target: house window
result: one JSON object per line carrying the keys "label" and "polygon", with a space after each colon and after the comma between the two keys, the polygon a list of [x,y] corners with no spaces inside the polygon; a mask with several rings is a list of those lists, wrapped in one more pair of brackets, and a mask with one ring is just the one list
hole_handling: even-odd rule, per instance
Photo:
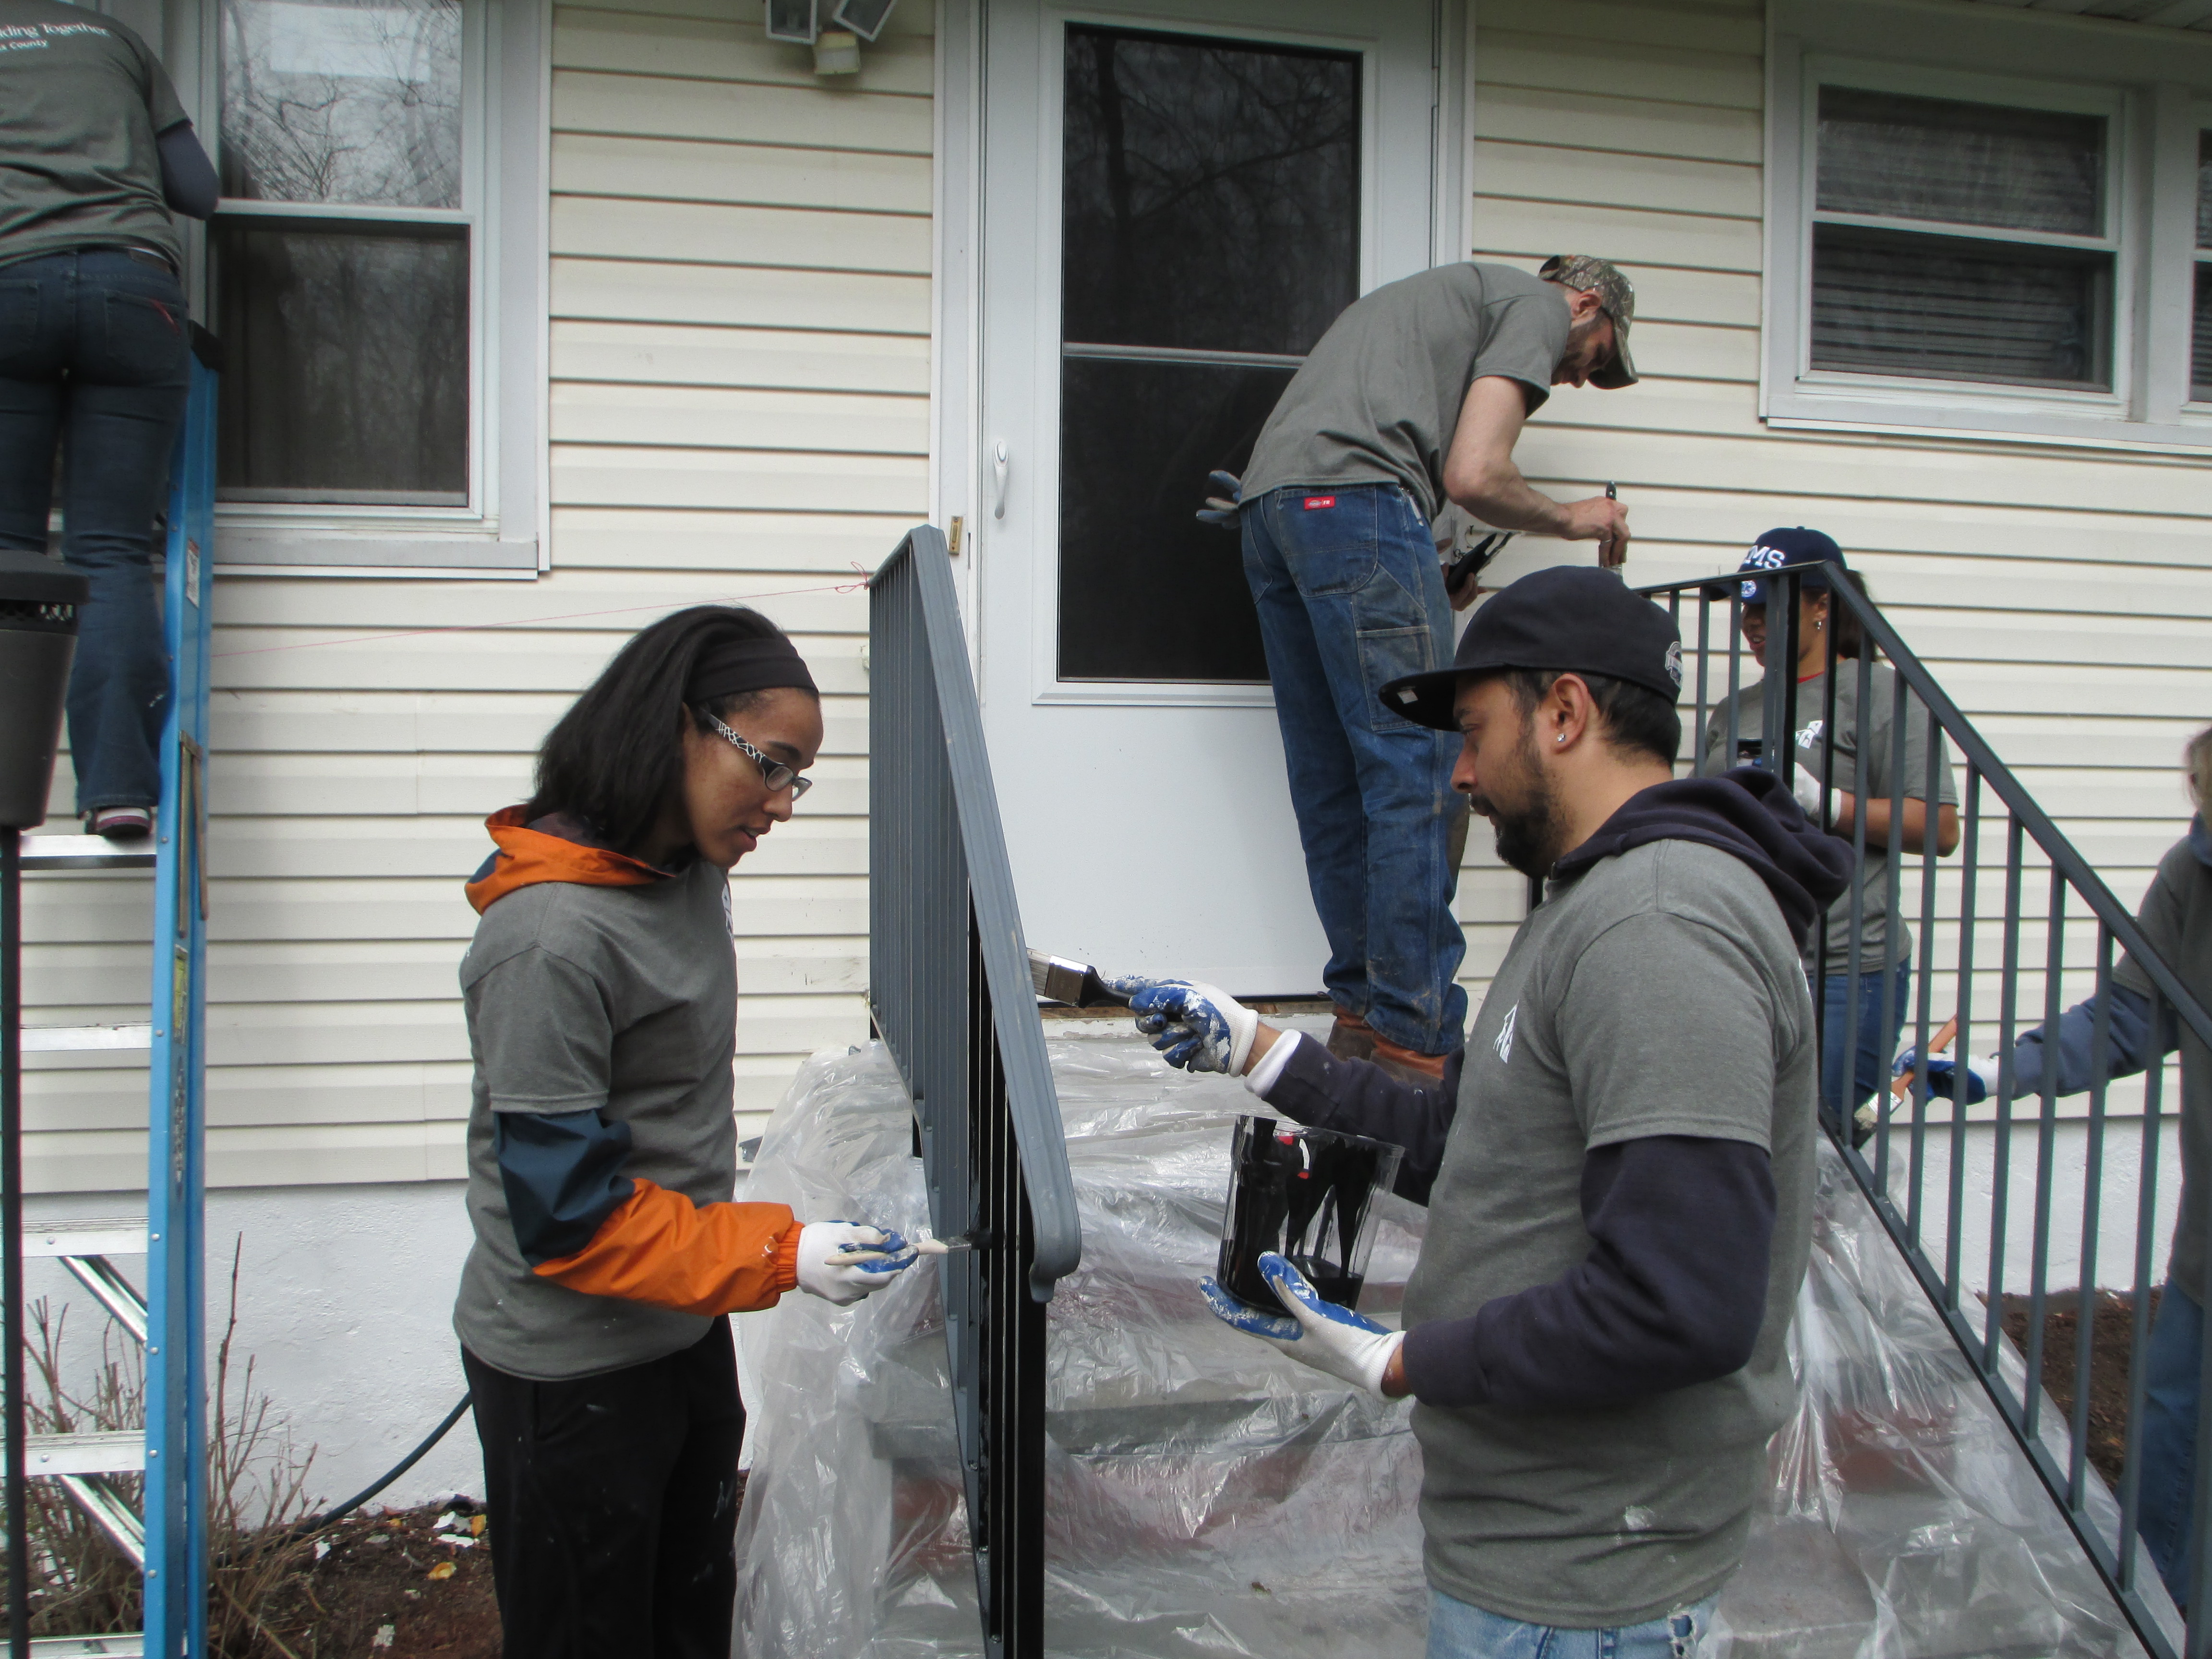
{"label": "house window", "polygon": [[480,79],[465,72],[473,53],[461,0],[219,0],[221,210],[211,231],[216,327],[227,350],[217,487],[224,501],[367,507],[469,507],[473,499],[474,273],[481,257],[482,167],[469,152]]}
{"label": "house window", "polygon": [[2072,391],[2112,391],[2116,267],[2111,122],[2106,114],[1927,97],[1851,86],[1819,86],[1811,261],[1810,365],[1818,371]]}
{"label": "house window", "polygon": [[2197,252],[2193,272],[2194,301],[2191,398],[2197,402],[2212,402],[2212,132],[2199,132],[2194,241]]}

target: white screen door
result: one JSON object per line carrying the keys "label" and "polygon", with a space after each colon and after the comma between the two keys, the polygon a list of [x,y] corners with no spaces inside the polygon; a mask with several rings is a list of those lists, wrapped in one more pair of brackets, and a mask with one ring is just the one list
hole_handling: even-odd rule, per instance
{"label": "white screen door", "polygon": [[1430,0],[1224,0],[1130,12],[989,0],[985,9],[977,590],[980,682],[997,787],[1030,944],[1106,968],[1201,977],[1247,996],[1317,992],[1327,951],[1308,891],[1255,615],[1235,534],[1195,523],[1211,469],[1237,470],[1304,351],[1353,297],[1430,264],[1435,93]]}

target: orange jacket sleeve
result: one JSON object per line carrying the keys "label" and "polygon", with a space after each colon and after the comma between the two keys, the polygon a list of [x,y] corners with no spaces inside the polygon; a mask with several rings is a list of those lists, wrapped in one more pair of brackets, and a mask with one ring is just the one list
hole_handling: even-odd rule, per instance
{"label": "orange jacket sleeve", "polygon": [[780,1204],[727,1202],[697,1205],[678,1194],[640,1178],[629,1197],[610,1213],[581,1250],[536,1265],[535,1273],[583,1293],[617,1297],[705,1316],[769,1308],[797,1284],[797,1249],[800,1228],[789,1207]]}

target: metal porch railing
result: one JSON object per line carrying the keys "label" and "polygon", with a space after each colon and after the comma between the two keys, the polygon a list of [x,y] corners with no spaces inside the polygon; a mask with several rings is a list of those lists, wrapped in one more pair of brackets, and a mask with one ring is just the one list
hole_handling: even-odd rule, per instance
{"label": "metal porch railing", "polygon": [[[1835,961],[1821,929],[1814,984],[1841,970],[1850,980],[1849,1029],[1856,1030],[1860,988],[1881,1000],[1886,1031],[1904,994],[1902,966],[1913,966],[1905,1035],[1923,1054],[1954,1017],[1960,1059],[1996,1048],[2003,1059],[1999,1085],[1985,1104],[1960,1108],[1914,1078],[1908,1091],[1879,1088],[1855,1135],[1848,1060],[1842,1121],[1829,1125],[1845,1162],[2145,1647],[2160,1659],[2212,1656],[2212,1453],[2200,1413],[2187,1632],[2177,1652],[2154,1566],[2137,1540],[2143,1472],[2142,1419],[2150,1310],[2179,1194],[2160,1194],[2160,1153],[2179,1145],[2179,1122],[2166,1059],[2154,1059],[2139,1082],[2112,1078],[2110,1015],[2116,949],[2129,952],[2154,984],[2154,1034],[2179,1027],[2212,1045],[2212,1016],[2143,939],[2130,913],[2043,811],[1874,605],[1841,581],[1832,588],[1819,709],[1802,708],[1795,672],[1764,675],[1755,762],[1793,778],[1803,736],[1820,781],[1824,823],[1836,803],[1838,744],[1863,757],[1880,698],[1891,717],[1890,824],[1904,823],[1909,796],[1928,803],[1922,850],[1887,859],[1886,912],[1914,931],[1909,957],[1885,927],[1881,963],[1863,961],[1865,895],[1856,881],[1849,893],[1849,949]],[[1760,672],[1746,657],[1740,581],[1705,578],[1640,589],[1672,610],[1684,636],[1683,701],[1694,772],[1708,770],[1709,732],[1729,765],[1746,749],[1737,696]],[[2107,1503],[2089,1461],[2092,1362],[2100,1279],[2112,1269],[2132,1301],[2123,1469]],[[2094,991],[2100,996],[2086,1109],[2063,1112],[2048,1063],[2040,1096],[2012,1100],[2014,1041]],[[2059,1416],[2044,1389],[2047,1316],[2071,1293],[2075,1301],[2071,1410]],[[1765,661],[1797,664],[1800,565],[1772,571]],[[1953,858],[1938,854],[1936,805],[1946,755],[1957,760],[1960,842]],[[1924,723],[1928,757],[1922,777],[1904,775],[1907,722]],[[2004,1330],[2006,1295],[2025,1287],[2025,1333],[2015,1353]],[[1838,732],[1838,687],[1849,676],[1857,694],[1853,729]],[[1854,806],[1851,839],[1862,862],[1868,854],[1868,813]],[[1855,657],[1838,653],[1846,618],[1863,641]]]}
{"label": "metal porch railing", "polygon": [[914,530],[870,580],[870,999],[873,1018],[912,1095],[933,1225],[938,1237],[971,1243],[942,1259],[940,1270],[956,1416],[985,1644],[991,1659],[1035,1659],[1043,1654],[1046,1306],[1055,1282],[1079,1265],[1082,1240],[1057,1097],[1050,1075],[944,536],[927,526]]}

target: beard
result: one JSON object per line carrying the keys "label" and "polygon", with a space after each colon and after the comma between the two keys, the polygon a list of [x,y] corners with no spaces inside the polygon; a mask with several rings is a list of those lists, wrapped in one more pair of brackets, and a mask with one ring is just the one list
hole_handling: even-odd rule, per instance
{"label": "beard", "polygon": [[1509,807],[1490,796],[1470,797],[1471,808],[1492,820],[1498,855],[1504,863],[1533,879],[1542,879],[1559,858],[1564,839],[1556,796],[1543,771],[1535,746],[1533,720],[1524,727],[1518,756],[1520,776],[1511,781],[1521,799]]}

